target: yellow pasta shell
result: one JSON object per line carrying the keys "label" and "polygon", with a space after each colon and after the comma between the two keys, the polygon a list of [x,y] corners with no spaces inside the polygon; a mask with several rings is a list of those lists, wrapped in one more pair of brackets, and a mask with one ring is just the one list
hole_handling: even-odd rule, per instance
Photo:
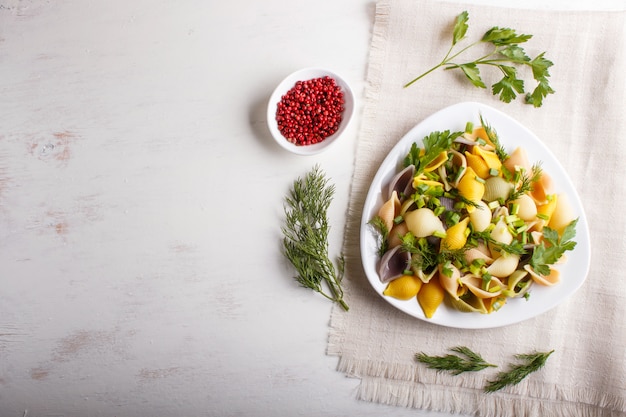
{"label": "yellow pasta shell", "polygon": [[[482,157],[479,155],[473,154],[466,151],[465,154],[467,165],[473,169],[476,174],[480,177],[484,179],[488,178],[490,176],[489,167]],[[474,146],[475,149],[479,147]]]}
{"label": "yellow pasta shell", "polygon": [[497,154],[493,151],[488,151],[483,149],[479,146],[475,146],[473,149],[473,153],[481,157],[489,169],[494,169],[500,171],[502,164]]}
{"label": "yellow pasta shell", "polygon": [[549,224],[552,216],[557,206],[558,200],[558,195],[553,195],[548,199],[546,204],[541,204],[537,206],[537,213],[541,215],[544,219],[546,224]]}
{"label": "yellow pasta shell", "polygon": [[417,295],[423,285],[421,280],[411,275],[402,275],[402,276],[391,281],[387,286],[383,292],[384,295],[403,300],[411,299]]}
{"label": "yellow pasta shell", "polygon": [[423,285],[417,295],[417,300],[424,313],[427,318],[432,318],[434,314],[443,301],[445,294],[445,292],[438,279],[432,279]]}
{"label": "yellow pasta shell", "polygon": [[568,199],[565,194],[560,194],[558,196],[555,208],[550,218],[548,225],[551,228],[555,230],[561,235],[568,224],[572,222],[576,218],[573,211]]}
{"label": "yellow pasta shell", "polygon": [[[465,198],[476,203],[481,200],[485,191],[485,185],[477,179],[477,175],[472,168],[468,166],[464,174],[459,182],[458,187],[459,193]],[[476,209],[472,206],[467,207],[469,213]]]}
{"label": "yellow pasta shell", "polygon": [[460,249],[464,247],[467,241],[467,236],[466,232],[469,221],[469,217],[466,217],[458,223],[454,225],[447,229],[446,233],[446,237],[442,241],[442,248],[450,250],[455,250]]}
{"label": "yellow pasta shell", "polygon": [[430,172],[436,170],[436,169],[447,161],[448,157],[447,151],[442,151],[429,165],[424,168],[424,172]]}

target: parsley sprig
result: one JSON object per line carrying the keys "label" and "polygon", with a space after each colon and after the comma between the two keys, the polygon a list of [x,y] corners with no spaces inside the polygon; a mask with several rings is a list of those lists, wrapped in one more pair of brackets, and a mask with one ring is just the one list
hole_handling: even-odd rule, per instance
{"label": "parsley sprig", "polygon": [[557,231],[548,227],[543,227],[543,241],[534,249],[532,257],[529,262],[534,271],[545,276],[549,275],[551,271],[550,266],[558,261],[561,256],[567,251],[573,250],[576,246],[576,242],[572,240],[575,236],[576,232],[576,225],[579,219],[575,219],[566,226],[560,238]]}
{"label": "parsley sprig", "polygon": [[419,147],[415,141],[413,144],[404,160],[404,166],[414,165],[416,169],[415,176],[423,172],[425,168],[439,156],[443,152],[449,150],[454,140],[463,134],[463,132],[451,132],[448,130],[444,131],[436,131],[432,132],[427,136],[423,138],[424,152]]}
{"label": "parsley sprig", "polygon": [[[506,103],[513,101],[519,94],[525,94],[524,80],[518,76],[518,68],[529,68],[537,84],[532,92],[525,95],[525,103],[541,108],[544,98],[555,92],[549,84],[549,69],[554,63],[547,59],[544,52],[531,59],[519,44],[527,42],[533,35],[519,34],[513,29],[494,26],[485,33],[481,39],[464,47],[458,52],[452,53],[456,45],[465,38],[469,27],[468,23],[469,17],[468,11],[464,11],[456,17],[453,33],[451,46],[442,61],[406,84],[406,88],[442,66],[445,70],[460,69],[475,87],[486,88],[480,72],[480,68],[491,67],[499,69],[503,77],[491,86],[493,95],[499,95],[500,100]],[[490,43],[494,47],[490,52],[472,61],[456,63],[454,60],[466,51],[479,44]]]}

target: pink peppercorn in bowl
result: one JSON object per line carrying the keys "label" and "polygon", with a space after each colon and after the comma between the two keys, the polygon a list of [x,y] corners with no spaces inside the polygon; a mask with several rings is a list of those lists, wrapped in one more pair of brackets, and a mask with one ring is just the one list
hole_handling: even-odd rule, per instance
{"label": "pink peppercorn in bowl", "polygon": [[286,77],[275,89],[269,100],[267,112],[268,126],[273,137],[280,146],[293,153],[301,155],[312,155],[317,154],[327,149],[337,141],[348,126],[352,118],[355,108],[353,92],[347,82],[340,76],[334,72],[319,68],[307,68],[295,72]]}

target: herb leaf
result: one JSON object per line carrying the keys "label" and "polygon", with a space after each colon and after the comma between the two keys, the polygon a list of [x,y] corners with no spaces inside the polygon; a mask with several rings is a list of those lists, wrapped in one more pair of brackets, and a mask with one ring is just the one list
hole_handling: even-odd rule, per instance
{"label": "herb leaf", "polygon": [[465,38],[466,33],[468,29],[468,24],[469,16],[467,11],[464,11],[456,17],[455,23],[453,31],[453,38],[452,45],[454,45],[461,40]]}
{"label": "herb leaf", "polygon": [[448,130],[442,132],[436,131],[431,133],[423,139],[424,153],[422,156],[420,149],[414,141],[409,152],[405,158],[404,163],[405,166],[414,165],[416,168],[415,176],[423,172],[425,168],[439,156],[443,152],[449,149],[455,139],[464,132],[456,132],[452,133]]}
{"label": "herb leaf", "polygon": [[[470,44],[453,53],[456,45],[465,38],[467,33],[469,16],[467,10],[456,16],[452,37],[452,42],[451,46],[440,63],[431,68],[404,85],[405,88],[411,85],[442,66],[445,70],[460,69],[473,85],[480,88],[486,88],[479,69],[479,65],[501,69],[504,74],[502,79],[492,85],[492,95],[498,95],[501,101],[509,103],[515,99],[517,95],[525,93],[524,81],[517,76],[516,66],[527,67],[531,70],[537,85],[533,91],[525,95],[525,102],[539,108],[547,95],[555,93],[549,84],[549,75],[548,68],[554,64],[546,58],[543,52],[532,60],[519,44],[527,42],[533,36],[529,34],[519,34],[513,29],[494,26],[485,33],[480,40]],[[471,61],[460,63],[453,61],[460,55],[479,43],[490,43],[494,48],[492,52]]]}
{"label": "herb leaf", "polygon": [[454,375],[458,375],[464,372],[474,372],[479,371],[488,367],[497,367],[485,361],[481,356],[465,346],[458,346],[450,349],[452,351],[461,354],[462,356],[450,354],[443,356],[430,356],[422,352],[415,355],[417,361],[425,364],[430,368],[439,371],[447,371]]}
{"label": "herb leaf", "polygon": [[[344,260],[342,256],[339,257],[337,266],[330,260],[328,250],[328,237],[330,228],[327,213],[335,191],[334,185],[329,184],[324,172],[316,165],[305,177],[295,180],[289,194],[285,199],[285,223],[281,230],[284,236],[283,241],[284,254],[298,272],[295,278],[300,285],[309,288],[338,303],[347,311],[349,306],[343,301],[343,292],[341,285],[344,269]],[[328,287],[326,291],[323,282]]]}
{"label": "herb leaf", "polygon": [[554,351],[554,350],[547,352],[538,352],[531,354],[519,354],[514,357],[524,362],[523,363],[510,365],[510,369],[505,372],[499,372],[494,380],[489,381],[484,388],[486,392],[495,392],[507,386],[511,386],[517,384],[530,374],[542,368],[545,364],[548,358]]}
{"label": "herb leaf", "polygon": [[[534,249],[532,257],[529,262],[534,271],[545,276],[549,275],[551,270],[550,265],[555,264],[566,251],[572,250],[576,247],[576,242],[572,240],[575,236],[575,229],[578,219],[575,219],[566,226],[560,239],[557,231],[548,227],[543,227],[543,241]],[[548,246],[544,243],[548,241]]]}

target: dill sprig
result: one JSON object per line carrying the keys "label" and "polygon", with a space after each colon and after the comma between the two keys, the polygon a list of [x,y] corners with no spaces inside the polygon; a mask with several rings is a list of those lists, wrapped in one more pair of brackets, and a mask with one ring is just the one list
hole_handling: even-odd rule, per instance
{"label": "dill sprig", "polygon": [[512,191],[506,201],[513,201],[525,194],[530,193],[533,189],[533,183],[538,181],[541,177],[543,171],[541,167],[541,162],[537,162],[532,166],[530,174],[523,172],[522,171],[518,186]]}
{"label": "dill sprig", "polygon": [[282,229],[284,237],[283,242],[284,254],[294,267],[297,273],[296,280],[304,287],[312,289],[327,298],[338,303],[347,311],[350,307],[344,302],[341,282],[343,277],[345,262],[342,256],[338,257],[337,269],[329,257],[328,242],[330,227],[328,219],[328,209],[333,198],[335,190],[334,185],[330,184],[323,171],[317,165],[303,178],[299,178],[295,180],[289,194],[285,199],[285,223]]}
{"label": "dill sprig", "polygon": [[545,364],[548,358],[554,351],[554,350],[547,352],[537,352],[530,354],[519,354],[514,356],[524,363],[512,364],[508,371],[499,372],[494,380],[488,381],[487,385],[484,388],[486,392],[495,392],[507,386],[511,386],[517,384],[530,374],[542,368]]}
{"label": "dill sprig", "polygon": [[509,158],[509,156],[505,149],[501,144],[499,137],[495,129],[484,120],[482,114],[478,117],[480,117],[480,121],[490,141],[494,144],[496,153],[501,161],[504,161]]}
{"label": "dill sprig", "polygon": [[450,349],[452,351],[461,354],[462,356],[452,354],[448,354],[444,356],[430,356],[422,352],[415,355],[417,361],[425,364],[430,368],[439,371],[447,371],[454,375],[458,375],[464,372],[474,372],[479,371],[488,367],[497,367],[485,361],[481,356],[465,346],[458,346]]}
{"label": "dill sprig", "polygon": [[384,221],[379,215],[373,217],[368,223],[378,231],[380,235],[379,239],[378,252],[377,250],[379,256],[382,257],[388,249],[389,244],[388,243],[388,238],[390,232]]}

